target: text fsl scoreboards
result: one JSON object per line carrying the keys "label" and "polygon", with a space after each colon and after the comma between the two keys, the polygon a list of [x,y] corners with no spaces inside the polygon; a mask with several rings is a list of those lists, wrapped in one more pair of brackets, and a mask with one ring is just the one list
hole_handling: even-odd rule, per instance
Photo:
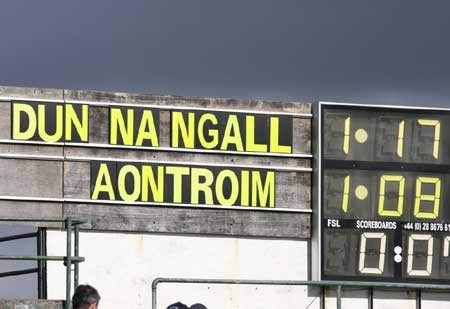
{"label": "text fsl scoreboards", "polygon": [[320,219],[321,223],[320,243],[321,249],[321,280],[355,280],[400,282],[447,283],[450,278],[450,111],[343,105],[321,103],[321,175],[320,179],[321,191]]}

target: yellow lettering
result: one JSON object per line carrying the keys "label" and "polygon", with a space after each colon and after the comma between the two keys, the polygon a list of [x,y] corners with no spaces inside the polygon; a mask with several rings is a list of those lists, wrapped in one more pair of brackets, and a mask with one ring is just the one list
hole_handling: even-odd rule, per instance
{"label": "yellow lettering", "polygon": [[172,111],[172,117],[171,121],[172,125],[171,131],[172,135],[172,147],[179,148],[179,138],[180,138],[179,134],[181,133],[181,137],[183,141],[185,148],[194,148],[195,115],[192,111],[188,113],[188,127],[187,129],[182,112]]}
{"label": "yellow lettering", "polygon": [[169,174],[173,175],[173,202],[176,203],[181,203],[182,201],[182,176],[185,175],[189,175],[190,169],[189,167],[188,167],[167,166],[169,167],[166,167],[166,173]]}
{"label": "yellow lettering", "polygon": [[199,141],[202,146],[203,147],[207,149],[211,149],[217,146],[218,144],[218,130],[216,129],[209,129],[208,132],[208,136],[213,138],[210,142],[205,139],[204,132],[204,128],[205,122],[210,121],[213,125],[217,125],[218,123],[217,119],[215,115],[210,113],[204,113],[199,120],[198,125],[198,135]]}
{"label": "yellow lettering", "polygon": [[124,117],[120,108],[110,108],[110,114],[111,112],[110,119],[111,123],[110,124],[110,144],[116,145],[118,142],[118,130],[119,130],[124,145],[133,145],[134,118],[134,109],[127,109],[127,124],[125,125]]}
{"label": "yellow lettering", "polygon": [[255,116],[251,115],[247,115],[246,118],[246,149],[247,151],[258,152],[267,152],[267,145],[263,144],[256,144],[255,141]]}
{"label": "yellow lettering", "polygon": [[[239,191],[239,186],[238,179],[235,173],[231,170],[222,170],[218,175],[216,181],[215,189],[218,202],[221,205],[228,205],[226,206],[234,205],[238,197]],[[227,177],[230,181],[231,185],[231,192],[229,197],[227,199],[224,195],[224,189],[223,191],[224,182]]]}
{"label": "yellow lettering", "polygon": [[[31,139],[34,135],[37,127],[36,114],[32,106],[27,104],[17,103],[13,103],[13,111],[14,119],[13,117],[12,135],[12,139],[17,140],[27,140]],[[21,132],[20,130],[21,118],[21,112],[28,116],[28,127],[25,131]]]}
{"label": "yellow lettering", "polygon": [[63,105],[56,105],[56,120],[55,118],[56,128],[54,135],[47,134],[46,129],[46,106],[43,104],[38,104],[38,129],[39,135],[43,141],[50,142],[57,142],[62,138],[63,134]]}
{"label": "yellow lettering", "polygon": [[[140,125],[136,142],[136,145],[140,146],[143,144],[143,140],[146,139],[150,140],[151,144],[151,146],[157,147],[159,145],[158,138],[155,126],[154,121],[153,115],[151,110],[144,110],[140,124]],[[148,128],[148,131],[145,130]]]}
{"label": "yellow lettering", "polygon": [[238,119],[236,115],[229,115],[225,129],[221,147],[221,150],[228,150],[228,145],[233,143],[236,147],[236,151],[244,151],[243,147],[242,138],[240,132],[239,124]]}
{"label": "yellow lettering", "polygon": [[105,192],[109,195],[109,200],[115,200],[115,196],[109,171],[108,166],[106,163],[101,163],[99,169],[96,180],[94,188],[92,195],[92,200],[98,200],[98,195],[99,197],[100,192]]}
{"label": "yellow lettering", "polygon": [[280,135],[279,128],[279,118],[277,117],[270,117],[270,152],[281,153],[291,153],[292,149],[291,150],[291,146],[279,145],[279,133]]}
{"label": "yellow lettering", "polygon": [[88,141],[88,105],[82,105],[81,108],[82,112],[81,121],[78,117],[72,104],[66,104],[65,107],[66,110],[65,115],[65,137],[66,141],[72,141],[72,123],[75,128],[77,132],[80,137],[81,141],[86,142]]}
{"label": "yellow lettering", "polygon": [[241,173],[241,205],[244,206],[248,206],[249,204],[249,189],[250,185],[249,178],[249,171],[245,170],[244,169]]}
{"label": "yellow lettering", "polygon": [[273,171],[269,171],[267,172],[264,185],[262,183],[260,171],[252,171],[252,206],[257,206],[259,201],[260,207],[266,207],[267,204],[269,204],[269,207],[274,207],[275,175]]}
{"label": "yellow lettering", "polygon": [[[125,201],[135,201],[139,198],[141,186],[141,181],[140,174],[138,168],[132,165],[125,165],[119,170],[118,181],[118,189],[120,197]],[[126,176],[130,173],[133,177],[134,182],[133,191],[129,194],[126,189]]]}
{"label": "yellow lettering", "polygon": [[[205,204],[213,204],[213,195],[212,191],[211,186],[214,180],[213,174],[210,170],[203,168],[191,168],[191,203],[195,204],[199,204],[199,192],[203,192],[205,197]],[[202,176],[204,178],[203,182],[199,181]]]}
{"label": "yellow lettering", "polygon": [[148,201],[148,187],[150,186],[152,197],[155,202],[164,202],[164,166],[157,166],[157,181],[156,183],[152,167],[147,165],[142,165],[142,196],[141,201]]}

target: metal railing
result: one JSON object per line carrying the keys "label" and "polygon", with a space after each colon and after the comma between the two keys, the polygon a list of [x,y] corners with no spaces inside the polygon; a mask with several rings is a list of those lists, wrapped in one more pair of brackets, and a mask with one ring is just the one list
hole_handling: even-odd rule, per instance
{"label": "metal railing", "polygon": [[264,285],[287,286],[313,286],[322,288],[320,295],[321,301],[320,308],[325,309],[325,296],[324,289],[327,287],[336,287],[336,305],[337,309],[342,309],[342,291],[343,287],[357,287],[368,288],[368,308],[373,309],[373,288],[394,289],[401,289],[416,290],[416,308],[421,309],[421,290],[446,290],[450,292],[450,285],[411,284],[362,282],[336,281],[311,281],[267,280],[251,280],[229,279],[209,279],[187,278],[155,278],[152,283],[152,309],[157,309],[157,287],[159,283],[211,284],[224,284],[247,285]]}
{"label": "metal railing", "polygon": [[[64,223],[66,230],[66,256],[55,256],[41,255],[31,256],[9,255],[0,255],[0,260],[21,260],[44,261],[63,261],[66,268],[66,292],[65,309],[69,309],[71,301],[72,264],[74,264],[74,287],[78,286],[79,278],[79,263],[85,261],[85,258],[79,256],[79,225],[88,222],[85,220],[69,218],[34,218],[0,217],[0,222],[31,222]],[[21,236],[23,237],[25,234],[2,238],[5,241],[16,239]],[[74,256],[72,256],[72,230],[74,233]],[[17,275],[23,274],[27,271],[31,272],[31,269],[27,270],[18,271]],[[3,273],[3,275],[14,275],[14,271],[7,273]]]}
{"label": "metal railing", "polygon": [[[38,232],[33,232],[31,233],[23,233],[9,236],[1,237],[0,239],[0,243],[12,241],[25,239],[37,237],[36,238],[40,237]],[[1,272],[0,274],[0,278],[5,277],[22,275],[26,274],[35,273],[39,271],[39,267],[34,267],[36,268],[32,268],[17,270],[5,272]]]}

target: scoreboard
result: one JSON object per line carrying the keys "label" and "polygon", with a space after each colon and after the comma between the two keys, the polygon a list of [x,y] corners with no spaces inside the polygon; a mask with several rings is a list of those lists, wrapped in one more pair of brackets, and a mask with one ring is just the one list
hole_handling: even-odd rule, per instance
{"label": "scoreboard", "polygon": [[318,255],[318,279],[325,280],[374,281],[445,284],[450,278],[450,110],[369,106],[328,103],[319,103],[317,107],[317,174],[316,243]]}

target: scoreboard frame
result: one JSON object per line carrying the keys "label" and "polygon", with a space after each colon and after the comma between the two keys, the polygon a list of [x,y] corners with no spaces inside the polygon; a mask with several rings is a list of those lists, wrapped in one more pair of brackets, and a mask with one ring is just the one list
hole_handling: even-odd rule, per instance
{"label": "scoreboard frame", "polygon": [[[381,105],[348,103],[326,102],[320,101],[313,104],[313,130],[312,141],[314,158],[313,163],[313,186],[312,190],[313,198],[312,232],[310,257],[311,257],[311,280],[342,281],[355,281],[397,283],[425,283],[443,285],[447,279],[428,279],[417,277],[411,277],[407,278],[402,276],[383,277],[382,275],[378,276],[349,276],[339,275],[331,276],[324,275],[325,270],[323,264],[325,259],[323,245],[324,247],[324,232],[323,219],[326,213],[322,213],[324,200],[323,195],[325,190],[323,182],[325,167],[324,163],[325,159],[325,155],[323,146],[324,136],[324,108],[342,108],[351,111],[357,110],[384,111],[391,108],[397,112],[407,113],[412,112],[418,113],[423,112],[437,113],[442,112],[450,113],[450,109],[444,108],[434,108],[407,106]],[[404,259],[402,265],[406,262],[407,250],[403,252]],[[404,230],[399,227],[400,232],[406,234]],[[363,167],[358,166],[354,169],[363,169]],[[357,252],[360,251],[358,246]],[[385,249],[390,250],[391,248]]]}

